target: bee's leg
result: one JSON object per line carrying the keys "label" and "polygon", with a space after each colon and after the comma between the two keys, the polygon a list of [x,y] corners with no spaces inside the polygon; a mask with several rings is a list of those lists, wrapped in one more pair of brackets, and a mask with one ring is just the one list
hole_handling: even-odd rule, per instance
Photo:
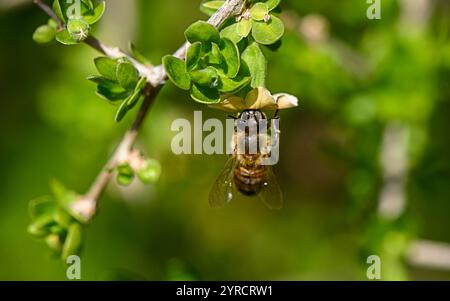
{"label": "bee's leg", "polygon": [[279,115],[279,110],[278,108],[275,112],[273,119],[279,119],[280,118]]}

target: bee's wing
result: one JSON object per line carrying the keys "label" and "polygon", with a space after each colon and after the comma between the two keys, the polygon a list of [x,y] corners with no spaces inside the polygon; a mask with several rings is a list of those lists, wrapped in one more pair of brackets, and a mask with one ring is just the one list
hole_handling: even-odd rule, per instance
{"label": "bee's wing", "polygon": [[220,208],[224,206],[232,200],[233,196],[234,170],[236,166],[237,161],[236,156],[232,155],[228,159],[221,173],[215,182],[210,192],[209,197],[209,202],[212,208]]}
{"label": "bee's wing", "polygon": [[280,210],[283,206],[283,201],[282,192],[277,179],[276,175],[274,174],[272,166],[266,166],[267,172],[267,178],[262,189],[258,195],[259,199],[269,208],[273,210]]}

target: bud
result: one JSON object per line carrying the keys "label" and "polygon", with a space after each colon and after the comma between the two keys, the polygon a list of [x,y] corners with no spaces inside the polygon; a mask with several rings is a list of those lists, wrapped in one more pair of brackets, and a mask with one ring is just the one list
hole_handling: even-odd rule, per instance
{"label": "bud", "polygon": [[156,182],[160,177],[162,169],[160,163],[156,160],[152,159],[148,159],[145,164],[137,173],[138,176],[140,180],[144,183],[148,184]]}
{"label": "bud", "polygon": [[78,42],[80,42],[84,40],[88,37],[90,28],[89,24],[82,18],[77,18],[76,17],[69,19],[69,20],[67,24],[67,29],[69,33],[74,40]]}

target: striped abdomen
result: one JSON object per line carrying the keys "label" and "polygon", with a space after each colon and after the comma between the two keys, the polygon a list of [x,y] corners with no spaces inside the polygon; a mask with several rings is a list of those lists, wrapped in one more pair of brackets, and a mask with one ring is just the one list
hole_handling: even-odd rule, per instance
{"label": "striped abdomen", "polygon": [[263,187],[266,180],[267,172],[265,166],[257,164],[258,159],[259,155],[243,155],[236,166],[234,173],[234,181],[237,189],[242,193],[249,196],[253,196],[259,193]]}

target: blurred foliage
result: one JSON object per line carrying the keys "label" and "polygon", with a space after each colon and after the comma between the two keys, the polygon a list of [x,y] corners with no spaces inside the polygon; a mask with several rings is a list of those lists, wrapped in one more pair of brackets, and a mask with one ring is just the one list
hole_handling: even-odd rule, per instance
{"label": "blurred foliage", "polygon": [[[170,150],[170,124],[176,118],[193,118],[193,110],[204,109],[170,84],[162,91],[149,116],[139,140],[140,148],[159,161],[163,169],[160,182],[146,187],[137,181],[125,188],[112,183],[101,203],[100,213],[86,234],[82,262],[82,280],[120,279],[174,280],[185,279],[284,279],[288,280],[365,279],[367,254],[378,254],[382,258],[384,280],[423,279],[450,279],[449,273],[411,267],[404,261],[404,253],[411,239],[420,238],[449,242],[450,181],[450,139],[447,130],[450,126],[450,59],[449,22],[450,6],[446,0],[436,1],[424,24],[409,21],[401,1],[382,1],[382,20],[367,20],[365,1],[353,0],[339,2],[322,0],[309,1],[285,0],[283,4],[287,32],[279,52],[270,56],[268,88],[274,91],[288,91],[301,99],[301,108],[282,113],[281,163],[276,167],[285,196],[285,208],[279,212],[271,212],[254,200],[244,198],[221,210],[210,210],[207,200],[209,189],[226,161],[223,156],[174,156]],[[27,233],[27,201],[47,192],[49,178],[56,177],[76,191],[85,192],[133,117],[130,112],[119,126],[110,118],[118,107],[107,105],[95,95],[95,89],[85,78],[96,71],[92,61],[98,54],[83,45],[66,48],[56,44],[43,47],[32,43],[33,30],[48,19],[39,9],[28,3],[0,10],[0,80],[2,101],[0,158],[3,173],[0,185],[0,280],[65,280],[65,266],[46,255],[46,247],[31,240]],[[198,10],[201,1],[110,0],[104,19],[92,30],[105,43],[125,47],[130,39],[155,64],[179,46],[188,25],[204,17]],[[397,220],[389,221],[377,217],[377,203],[383,181],[379,157],[385,128],[392,123],[399,124],[409,131],[408,149],[407,210]],[[205,109],[202,118],[226,118],[223,113]]]}

